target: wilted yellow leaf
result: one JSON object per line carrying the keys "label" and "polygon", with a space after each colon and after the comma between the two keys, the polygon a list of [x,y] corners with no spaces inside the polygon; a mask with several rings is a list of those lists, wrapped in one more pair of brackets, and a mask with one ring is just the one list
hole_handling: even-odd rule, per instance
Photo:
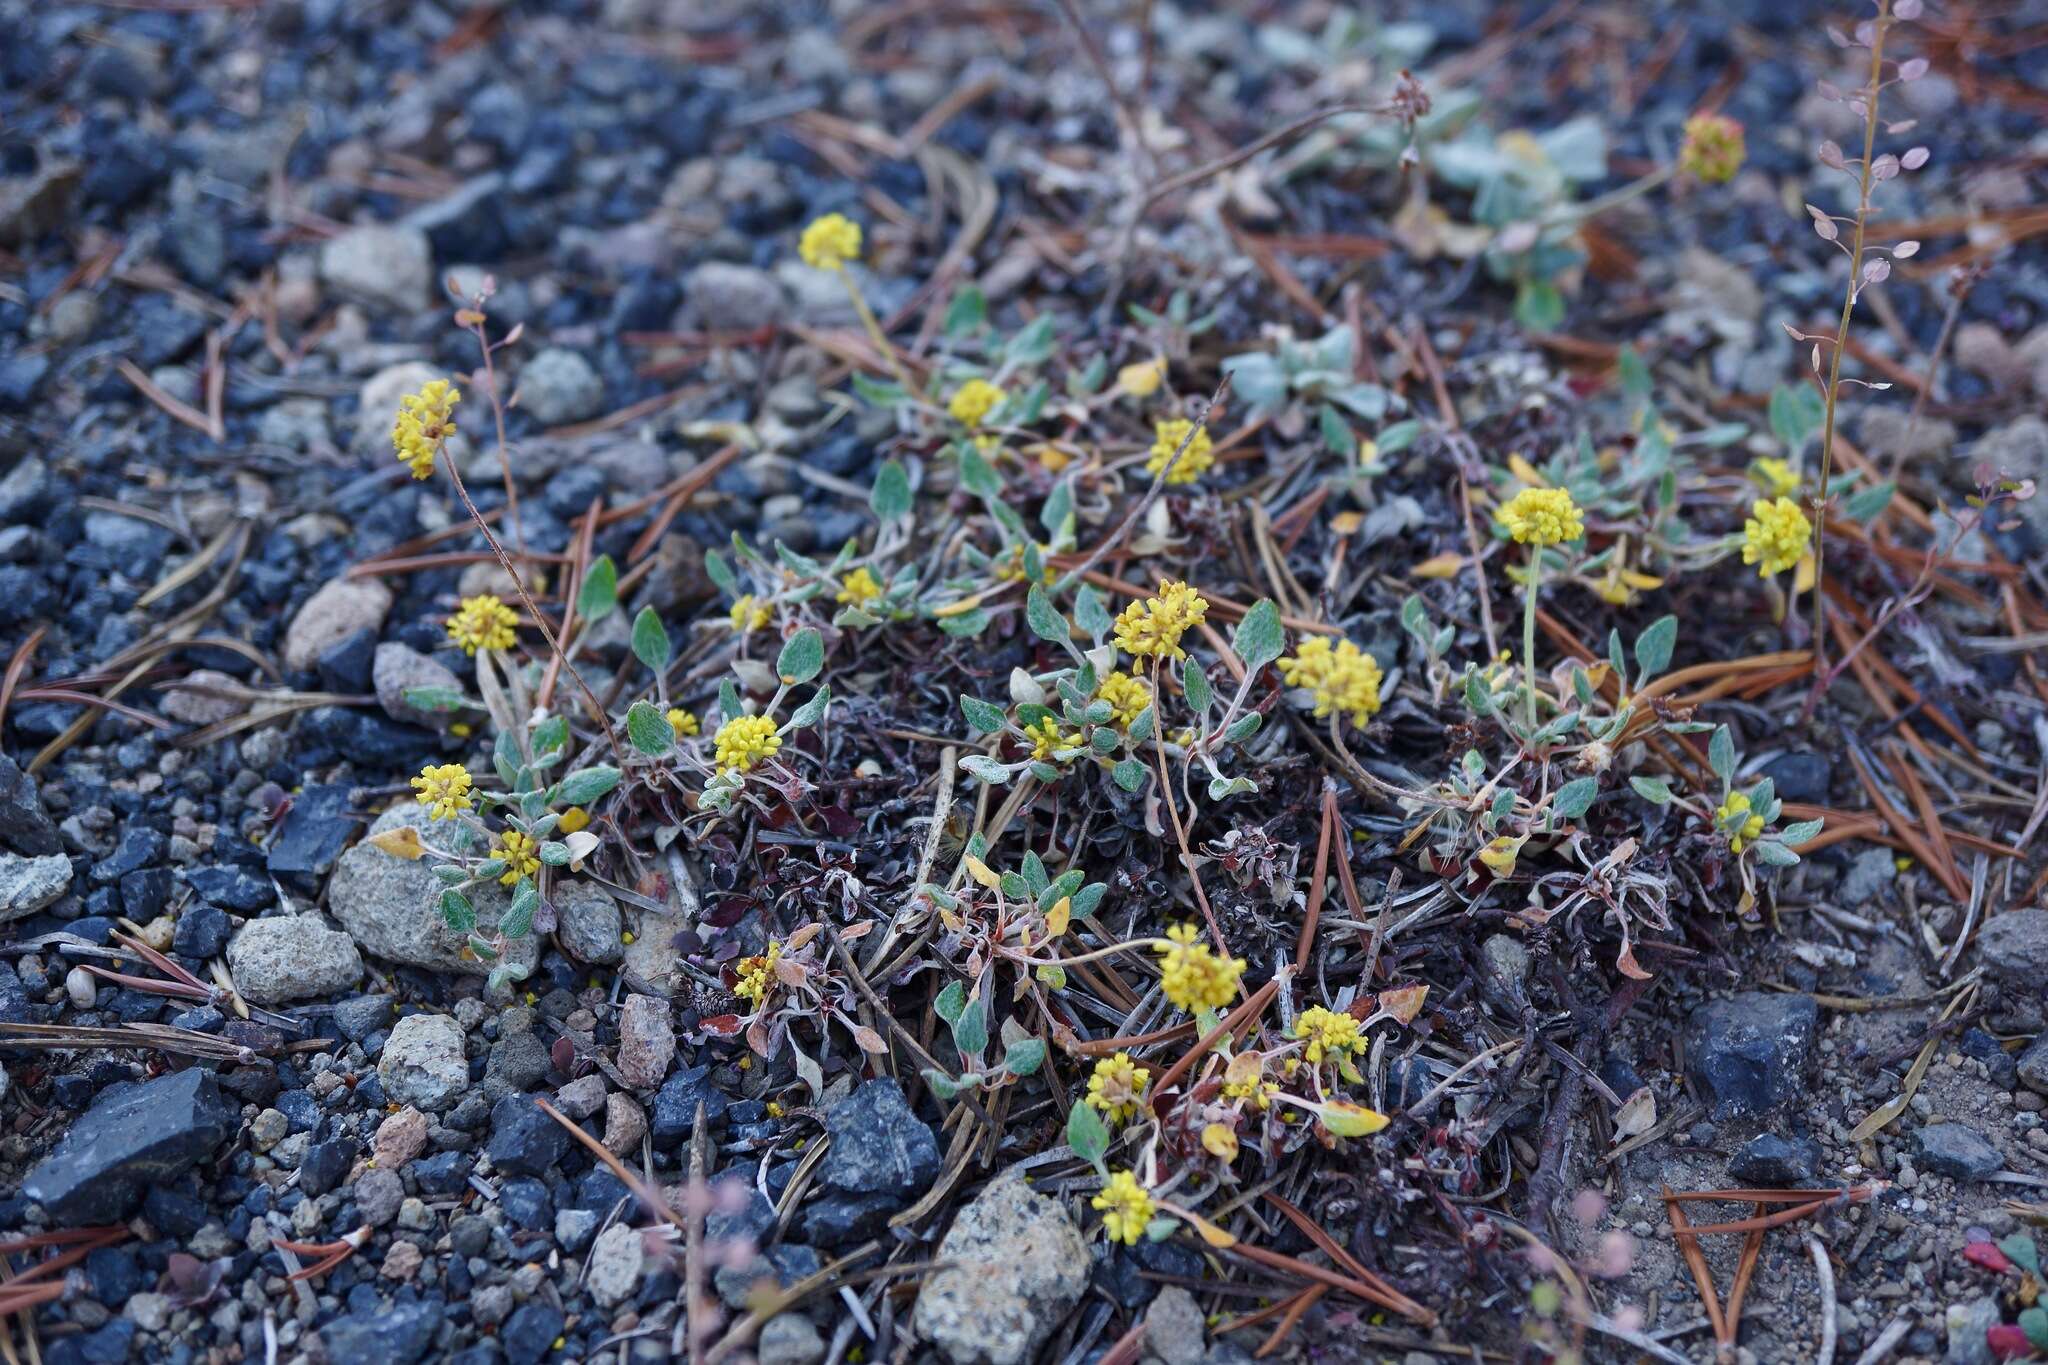
{"label": "wilted yellow leaf", "polygon": [[1226,1069],[1225,1078],[1227,1085],[1248,1085],[1260,1079],[1263,1073],[1263,1055],[1255,1051],[1244,1051],[1232,1057]]}
{"label": "wilted yellow leaf", "polygon": [[392,829],[372,836],[366,841],[389,855],[407,860],[416,860],[425,855],[425,850],[415,828],[407,826]]}
{"label": "wilted yellow leaf", "polygon": [[1046,924],[1049,935],[1056,938],[1066,933],[1071,920],[1072,908],[1070,897],[1063,897],[1046,913]]}
{"label": "wilted yellow leaf", "polygon": [[1546,488],[1550,486],[1549,480],[1542,475],[1524,458],[1518,454],[1510,454],[1507,459],[1509,470],[1523,484],[1535,488]]}
{"label": "wilted yellow leaf", "polygon": [[1498,836],[1477,854],[1479,858],[1499,879],[1514,875],[1519,852],[1526,840],[1526,836]]}
{"label": "wilted yellow leaf", "polygon": [[1447,552],[1432,557],[1416,565],[1411,571],[1412,576],[1430,579],[1447,579],[1455,577],[1465,565],[1464,557],[1456,553]]}
{"label": "wilted yellow leaf", "polygon": [[1324,1127],[1337,1137],[1357,1137],[1368,1136],[1386,1127],[1390,1121],[1387,1116],[1363,1106],[1340,1100],[1326,1102],[1320,1107],[1319,1116]]}
{"label": "wilted yellow leaf", "polygon": [[1219,1249],[1227,1249],[1235,1245],[1238,1239],[1234,1236],[1200,1215],[1188,1210],[1177,1210],[1209,1246]]}
{"label": "wilted yellow leaf", "polygon": [[1157,391],[1163,381],[1168,366],[1164,356],[1123,366],[1118,373],[1118,384],[1126,392],[1137,397],[1147,397]]}
{"label": "wilted yellow leaf", "polygon": [[1239,1150],[1239,1143],[1236,1134],[1229,1126],[1219,1122],[1213,1122],[1206,1125],[1202,1131],[1200,1140],[1204,1148],[1212,1155],[1226,1162],[1233,1162]]}
{"label": "wilted yellow leaf", "polygon": [[963,860],[964,865],[973,879],[985,889],[996,890],[1000,885],[1000,878],[979,859],[971,855],[966,855]]}
{"label": "wilted yellow leaf", "polygon": [[1378,1009],[1404,1026],[1412,1022],[1419,1013],[1429,992],[1429,985],[1421,984],[1381,992],[1378,998]]}

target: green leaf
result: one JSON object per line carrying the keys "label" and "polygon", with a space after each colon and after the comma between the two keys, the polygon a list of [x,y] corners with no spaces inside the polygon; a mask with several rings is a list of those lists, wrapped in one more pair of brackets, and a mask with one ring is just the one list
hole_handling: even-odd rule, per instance
{"label": "green leaf", "polygon": [[620,769],[609,765],[599,765],[572,771],[563,778],[558,789],[558,800],[572,806],[586,805],[608,793],[617,786],[621,778]]}
{"label": "green leaf", "polygon": [[1783,444],[1788,455],[1796,457],[1811,438],[1820,429],[1826,407],[1820,393],[1812,384],[1782,385],[1774,390],[1769,401],[1769,420],[1772,431]]}
{"label": "green leaf", "polygon": [[1803,844],[1817,837],[1822,831],[1825,821],[1820,819],[1812,819],[1787,825],[1780,830],[1777,836],[1779,840],[1789,846]]}
{"label": "green leaf", "polygon": [[1845,498],[1841,504],[1844,515],[1859,523],[1868,523],[1884,511],[1891,504],[1896,488],[1894,481],[1887,480],[1875,486],[1858,490]]}
{"label": "green leaf", "polygon": [[1055,607],[1041,585],[1033,584],[1027,593],[1026,612],[1027,622],[1034,634],[1043,640],[1064,644],[1070,636],[1070,629],[1065,619]]}
{"label": "green leaf", "polygon": [[1071,481],[1061,480],[1043,502],[1040,512],[1040,525],[1058,542],[1071,534],[1074,517],[1074,507]]}
{"label": "green leaf", "polygon": [[1577,819],[1583,816],[1598,793],[1598,780],[1590,776],[1575,779],[1561,786],[1553,796],[1552,807],[1557,814],[1567,819]]}
{"label": "green leaf", "polygon": [[532,743],[536,756],[552,754],[565,749],[569,735],[568,719],[560,714],[548,718],[533,729]]}
{"label": "green leaf", "polygon": [[608,554],[599,556],[590,566],[579,588],[577,603],[577,614],[588,622],[597,621],[617,608],[617,576],[616,565]]}
{"label": "green leaf", "polygon": [[1633,776],[1629,780],[1632,788],[1640,796],[1656,805],[1661,806],[1668,804],[1673,799],[1665,778]]}
{"label": "green leaf", "polygon": [[828,685],[820,685],[805,702],[792,713],[789,722],[791,728],[800,729],[809,728],[819,723],[825,715],[833,696]]}
{"label": "green leaf", "polygon": [[1026,901],[1031,900],[1031,889],[1023,874],[1013,871],[1005,871],[999,875],[999,888],[1003,896],[1013,900]]}
{"label": "green leaf", "polygon": [[1783,844],[1772,839],[1762,839],[1751,846],[1758,860],[1765,864],[1773,866],[1793,866],[1800,862],[1799,856]]}
{"label": "green leaf", "polygon": [[1731,780],[1737,762],[1732,733],[1727,725],[1720,725],[1715,730],[1710,741],[1709,760],[1713,772],[1725,782]]}
{"label": "green leaf", "polygon": [[1054,348],[1054,321],[1052,313],[1044,312],[1009,339],[1003,349],[1003,358],[1006,365],[1011,366],[1037,364],[1050,357]]}
{"label": "green leaf", "polygon": [[1318,416],[1319,433],[1326,448],[1348,461],[1355,459],[1357,450],[1356,436],[1342,415],[1331,404],[1320,404]]}
{"label": "green leaf", "polygon": [[1623,345],[1617,359],[1617,366],[1624,395],[1637,404],[1646,403],[1652,394],[1652,381],[1650,371],[1640,355],[1632,345]]}
{"label": "green leaf", "polygon": [[1286,635],[1277,606],[1271,599],[1260,599],[1247,612],[1232,634],[1232,646],[1249,670],[1255,672],[1281,656],[1286,646]]}
{"label": "green leaf", "polygon": [[1224,739],[1232,743],[1241,743],[1256,734],[1263,724],[1263,714],[1254,711],[1240,717],[1231,723],[1225,732]]}
{"label": "green leaf", "polygon": [[1083,585],[1076,592],[1074,602],[1074,620],[1084,633],[1092,639],[1099,639],[1113,628],[1113,619],[1100,592],[1091,585]]}
{"label": "green leaf", "polygon": [[1541,280],[1525,280],[1519,285],[1514,307],[1515,319],[1523,328],[1535,331],[1548,331],[1556,329],[1565,318],[1565,304],[1563,296],[1555,284]]}
{"label": "green leaf", "polygon": [[927,1067],[920,1072],[936,1098],[943,1100],[952,1100],[967,1090],[979,1085],[984,1078],[980,1073],[967,1073],[956,1079],[935,1068]]}
{"label": "green leaf", "polygon": [[985,755],[974,754],[962,757],[959,761],[959,766],[980,781],[991,785],[1006,782],[1010,774],[1009,767]]}
{"label": "green leaf", "polygon": [[446,687],[424,686],[403,689],[401,695],[406,705],[417,710],[435,712],[453,711],[477,705],[468,700],[460,690]]}
{"label": "green leaf", "polygon": [[1488,717],[1494,714],[1496,706],[1487,685],[1475,670],[1466,674],[1464,694],[1467,707],[1480,717]]}
{"label": "green leaf", "polygon": [[1000,476],[972,443],[962,442],[957,445],[959,486],[965,491],[986,501],[1000,500],[1002,484]]}
{"label": "green leaf", "polygon": [[476,925],[476,914],[472,904],[460,891],[450,888],[442,892],[439,903],[439,909],[444,922],[451,931],[457,934],[468,934]]}
{"label": "green leaf", "polygon": [[950,300],[942,326],[948,338],[959,338],[980,329],[986,323],[987,305],[985,294],[977,284],[969,283],[957,291]]}
{"label": "green leaf", "polygon": [[1048,911],[1062,899],[1071,897],[1079,891],[1085,879],[1083,872],[1078,869],[1071,869],[1040,890],[1036,898],[1036,908],[1042,912]]}
{"label": "green leaf", "polygon": [[[2048,1310],[2036,1306],[2024,1310],[2018,1315],[2017,1324],[2030,1344],[2038,1352],[2048,1352]],[[2024,1239],[2031,1248],[2031,1239],[2024,1234],[2011,1234],[2005,1240]],[[2038,1262],[2029,1272],[2039,1279]]]}
{"label": "green leaf", "polygon": [[934,1011],[950,1026],[958,1021],[965,1007],[966,995],[964,984],[958,981],[952,981],[945,986],[934,1000]]}
{"label": "green leaf", "polygon": [[629,739],[635,748],[645,755],[657,757],[667,754],[674,745],[673,731],[661,709],[651,702],[643,699],[633,703],[626,716],[626,727]]}
{"label": "green leaf", "polygon": [[1375,443],[1377,455],[1382,456],[1396,454],[1409,448],[1421,434],[1421,423],[1413,418],[1389,425],[1381,431]]}
{"label": "green leaf", "polygon": [[974,733],[985,735],[1003,730],[1007,722],[1004,710],[994,705],[962,693],[959,700],[961,709]]}
{"label": "green leaf", "polygon": [[723,722],[739,718],[744,712],[734,680],[728,677],[721,681],[718,695],[720,715]]}
{"label": "green leaf", "polygon": [[872,406],[883,408],[892,407],[907,400],[909,395],[901,385],[894,382],[875,379],[856,370],[849,377],[853,388],[858,395]]}
{"label": "green leaf", "polygon": [[636,617],[632,634],[632,649],[637,658],[652,671],[659,673],[667,667],[671,654],[671,641],[658,615],[651,606],[644,606]]}
{"label": "green leaf", "polygon": [[1135,792],[1144,784],[1148,771],[1141,761],[1127,758],[1117,763],[1112,770],[1112,777],[1119,787],[1128,792]]}
{"label": "green leaf", "polygon": [[1026,851],[1020,865],[1030,891],[1034,895],[1046,889],[1052,883],[1041,857],[1034,851]]}
{"label": "green leaf", "polygon": [[955,1045],[964,1060],[971,1063],[978,1062],[988,1042],[988,1034],[985,1002],[971,999],[951,1026]]}
{"label": "green leaf", "polygon": [[987,627],[991,618],[985,610],[978,607],[952,616],[938,618],[937,624],[942,632],[954,638],[968,638],[980,635]]}
{"label": "green leaf", "polygon": [[815,628],[805,627],[789,638],[785,643],[779,655],[776,670],[782,682],[791,685],[809,682],[822,670],[824,659],[824,647],[821,635]]}
{"label": "green leaf", "polygon": [[1998,1246],[2011,1260],[2029,1273],[2039,1277],[2041,1266],[2038,1250],[2033,1238],[2029,1233],[2015,1231],[1998,1240]]}
{"label": "green leaf", "polygon": [[1037,1038],[1017,1040],[1008,1044],[1005,1050],[1004,1066],[1012,1075],[1029,1076],[1035,1074],[1043,1065],[1047,1052],[1045,1043]]}
{"label": "green leaf", "polygon": [[1129,733],[1133,741],[1141,743],[1151,737],[1156,724],[1155,706],[1149,703],[1132,721],[1129,727]]}
{"label": "green leaf", "polygon": [[538,893],[530,878],[522,878],[514,891],[510,905],[500,921],[499,930],[502,936],[509,939],[521,938],[530,932],[539,903]]}
{"label": "green leaf", "polygon": [[1674,649],[1678,628],[1678,621],[1676,615],[1667,615],[1654,622],[1637,637],[1634,646],[1634,656],[1640,672],[1638,680],[1639,686],[1668,667]]}
{"label": "green leaf", "polygon": [[538,856],[544,864],[558,867],[567,865],[571,860],[571,852],[566,844],[556,840],[548,840],[541,843],[538,850]]}
{"label": "green leaf", "polygon": [[1183,687],[1189,706],[1199,713],[1206,710],[1213,702],[1213,693],[1205,673],[1198,662],[1191,655],[1185,662],[1183,669]]}
{"label": "green leaf", "polygon": [[704,555],[704,565],[707,576],[720,590],[729,595],[736,597],[740,595],[736,578],[730,566],[722,555],[717,550],[707,550]]}
{"label": "green leaf", "polygon": [[1083,1103],[1075,1103],[1070,1111],[1066,1129],[1066,1142],[1076,1156],[1092,1165],[1099,1166],[1108,1149],[1111,1136],[1100,1115],[1093,1106]]}
{"label": "green leaf", "polygon": [[892,459],[884,462],[878,470],[869,501],[871,509],[879,520],[886,524],[910,515],[913,505],[913,497],[905,466],[899,461]]}

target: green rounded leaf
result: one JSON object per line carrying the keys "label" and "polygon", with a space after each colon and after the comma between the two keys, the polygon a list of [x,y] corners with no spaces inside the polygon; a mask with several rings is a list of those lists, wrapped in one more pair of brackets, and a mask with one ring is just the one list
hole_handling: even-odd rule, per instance
{"label": "green rounded leaf", "polygon": [[629,740],[638,751],[649,756],[657,757],[667,754],[674,745],[674,733],[663,712],[653,703],[643,699],[634,703],[629,709],[626,718],[626,727]]}
{"label": "green rounded leaf", "polygon": [[632,635],[632,649],[641,662],[657,673],[666,668],[671,655],[671,641],[654,608],[648,606],[642,608],[635,620]]}
{"label": "green rounded leaf", "polygon": [[790,637],[783,646],[777,661],[777,672],[784,684],[799,684],[811,681],[821,672],[824,661],[824,646],[820,633],[814,628],[806,627]]}

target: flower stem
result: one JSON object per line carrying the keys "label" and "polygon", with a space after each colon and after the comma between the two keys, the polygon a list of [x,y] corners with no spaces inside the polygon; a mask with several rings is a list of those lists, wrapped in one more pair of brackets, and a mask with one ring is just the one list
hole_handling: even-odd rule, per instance
{"label": "flower stem", "polygon": [[842,267],[837,272],[868,336],[911,401],[918,401],[918,391],[906,372],[873,313],[848,271]]}
{"label": "flower stem", "polygon": [[1526,725],[1532,742],[1537,726],[1535,642],[1537,603],[1541,569],[1541,546],[1533,546],[1528,565],[1529,579],[1526,588],[1523,627],[1523,646],[1526,692]]}

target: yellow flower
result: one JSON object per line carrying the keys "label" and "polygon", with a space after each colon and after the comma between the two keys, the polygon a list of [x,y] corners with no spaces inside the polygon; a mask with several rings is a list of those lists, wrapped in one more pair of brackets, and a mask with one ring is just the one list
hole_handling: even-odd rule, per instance
{"label": "yellow flower", "polygon": [[1358,1020],[1348,1013],[1335,1012],[1319,1006],[1307,1009],[1296,1020],[1294,1036],[1308,1041],[1303,1053],[1310,1063],[1320,1063],[1326,1055],[1346,1052],[1362,1052],[1367,1044]]}
{"label": "yellow flower", "polygon": [[1314,694],[1314,715],[1320,719],[1334,712],[1349,714],[1354,726],[1362,727],[1381,707],[1380,689],[1383,673],[1375,658],[1344,639],[1333,646],[1325,636],[1311,636],[1303,641],[1293,656],[1280,661],[1281,674],[1290,687],[1306,687]]}
{"label": "yellow flower", "polygon": [[809,266],[836,271],[841,270],[847,261],[860,259],[862,245],[862,231],[859,225],[836,211],[817,218],[806,227],[800,239],[799,251],[801,259]]}
{"label": "yellow flower", "polygon": [[1085,747],[1085,741],[1078,731],[1062,732],[1055,717],[1047,716],[1034,723],[1023,727],[1026,736],[1031,742],[1033,759],[1052,762],[1054,753],[1057,749]]}
{"label": "yellow flower", "polygon": [[737,979],[734,989],[735,994],[758,1005],[763,1004],[776,983],[775,966],[781,956],[780,940],[771,940],[764,954],[744,958],[736,965]]}
{"label": "yellow flower", "polygon": [[532,837],[517,830],[506,830],[491,850],[491,856],[504,862],[507,868],[498,880],[505,886],[512,886],[523,877],[535,875],[540,865],[537,852],[538,844]]}
{"label": "yellow flower", "polygon": [[734,604],[729,613],[729,620],[734,630],[742,635],[751,633],[767,626],[772,616],[772,609],[769,605],[762,603],[752,594],[743,594]]}
{"label": "yellow flower", "polygon": [[461,393],[443,378],[427,382],[418,392],[401,397],[393,432],[394,445],[399,459],[408,465],[415,479],[424,479],[430,476],[436,455],[456,427],[451,415],[453,406],[460,401]]}
{"label": "yellow flower", "polygon": [[1127,1121],[1135,1114],[1149,1082],[1149,1069],[1136,1065],[1127,1053],[1120,1051],[1097,1062],[1089,1079],[1085,1103],[1101,1111],[1107,1123],[1114,1125]]}
{"label": "yellow flower", "polygon": [[1005,392],[996,385],[978,377],[967,380],[957,389],[949,402],[948,411],[954,420],[970,430],[977,427],[1004,400]]}
{"label": "yellow flower", "polygon": [[742,716],[723,723],[715,737],[715,761],[720,772],[747,772],[763,759],[772,757],[779,751],[782,742],[772,718],[762,716]]}
{"label": "yellow flower", "polygon": [[1224,1099],[1247,1101],[1254,1107],[1262,1111],[1268,1108],[1277,1088],[1272,1082],[1265,1080],[1261,1074],[1254,1072],[1247,1077],[1236,1080],[1227,1080],[1219,1092]]}
{"label": "yellow flower", "polygon": [[863,566],[854,570],[844,578],[836,598],[837,602],[863,608],[884,594],[884,586],[867,567]]}
{"label": "yellow flower", "polygon": [[1789,498],[1779,497],[1772,500],[1759,499],[1753,505],[1751,518],[1745,521],[1742,556],[1744,564],[1759,564],[1759,577],[1768,577],[1793,566],[1806,550],[1813,529],[1804,512]]}
{"label": "yellow flower", "polygon": [[1584,534],[1583,519],[1569,492],[1563,489],[1525,488],[1501,507],[1498,519],[1516,542],[1545,546],[1576,540]]}
{"label": "yellow flower", "polygon": [[1749,467],[1749,477],[1773,497],[1785,497],[1796,491],[1801,484],[1801,476],[1785,460],[1765,457],[1753,461]]}
{"label": "yellow flower", "polygon": [[1109,1240],[1135,1246],[1143,1236],[1155,1212],[1155,1204],[1150,1194],[1138,1181],[1133,1171],[1123,1170],[1112,1174],[1100,1193],[1091,1199],[1091,1206],[1103,1212],[1103,1225]]}
{"label": "yellow flower", "polygon": [[[1165,483],[1176,485],[1192,483],[1214,463],[1211,438],[1206,428],[1197,429],[1191,420],[1178,418],[1155,422],[1155,440],[1146,467],[1147,472],[1156,476],[1166,469]],[[1183,440],[1188,444],[1181,450]]]}
{"label": "yellow flower", "polygon": [[515,628],[519,619],[513,609],[494,595],[485,594],[461,600],[458,610],[445,623],[450,640],[473,657],[480,649],[509,650],[516,641]]}
{"label": "yellow flower", "polygon": [[1591,583],[1592,590],[1605,601],[1616,606],[1628,606],[1634,602],[1639,591],[1657,588],[1662,585],[1663,579],[1625,567],[1618,555],[1609,562],[1608,570],[1599,580]]}
{"label": "yellow flower", "polygon": [[1141,399],[1155,394],[1162,385],[1167,369],[1167,360],[1162,356],[1150,360],[1137,362],[1122,367],[1118,373],[1118,383],[1125,393]]}
{"label": "yellow flower", "polygon": [[1724,183],[1733,178],[1743,163],[1745,151],[1743,124],[1731,118],[1713,114],[1698,114],[1686,120],[1678,164],[1682,171],[1705,183]]}
{"label": "yellow flower", "polygon": [[672,708],[666,712],[666,718],[676,739],[697,736],[701,731],[700,723],[696,715],[681,708]]}
{"label": "yellow flower", "polygon": [[417,795],[419,802],[428,809],[430,817],[435,820],[453,819],[461,812],[473,809],[471,776],[462,764],[424,765],[419,775],[410,781]]}
{"label": "yellow flower", "polygon": [[1247,965],[1243,959],[1217,958],[1207,945],[1196,942],[1197,932],[1192,924],[1180,924],[1167,930],[1168,944],[1154,948],[1161,956],[1162,988],[1169,1001],[1177,1007],[1191,1011],[1203,1009],[1218,1010],[1230,1004],[1237,995],[1239,978]]}
{"label": "yellow flower", "polygon": [[576,806],[565,811],[557,825],[558,832],[565,834],[572,834],[587,828],[590,823],[590,818],[584,807]]}
{"label": "yellow flower", "polygon": [[1186,657],[1179,641],[1186,630],[1204,622],[1209,603],[1184,582],[1161,580],[1157,596],[1128,605],[1115,620],[1114,639],[1120,648],[1133,656],[1179,659]]}
{"label": "yellow flower", "polygon": [[1101,684],[1096,699],[1107,701],[1114,710],[1110,722],[1121,728],[1127,728],[1153,701],[1151,690],[1146,682],[1119,669],[1111,673]]}
{"label": "yellow flower", "polygon": [[1765,822],[1762,816],[1751,812],[1751,802],[1747,795],[1737,792],[1729,795],[1716,811],[1716,826],[1727,831],[1730,851],[1739,855],[1747,843],[1754,841],[1762,832]]}

